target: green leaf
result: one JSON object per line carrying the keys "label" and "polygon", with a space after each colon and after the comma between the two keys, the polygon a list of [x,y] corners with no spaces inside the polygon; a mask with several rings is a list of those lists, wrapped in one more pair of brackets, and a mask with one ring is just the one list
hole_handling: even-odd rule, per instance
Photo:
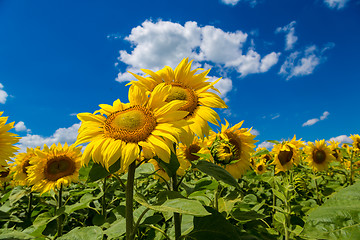
{"label": "green leaf", "polygon": [[232,213],[231,211],[231,216],[237,220],[243,222],[245,222],[259,219],[263,219],[268,217],[263,214],[261,214],[251,210],[249,211],[242,211],[239,209],[235,209]]}
{"label": "green leaf", "polygon": [[279,222],[283,224],[285,223],[285,214],[280,212],[276,212],[274,215],[274,219]]}
{"label": "green leaf", "polygon": [[189,239],[204,240],[202,239],[220,240],[248,239],[257,239],[257,238],[248,234],[242,232],[236,227],[228,221],[218,212],[210,207],[206,207],[206,210],[212,214],[207,216],[201,217],[194,217],[194,228],[187,236]]}
{"label": "green leaf", "polygon": [[125,218],[121,218],[112,223],[110,227],[106,230],[104,232],[108,237],[109,240],[114,238],[119,239],[120,236],[124,234],[125,234],[126,230],[126,220]]}
{"label": "green leaf", "polygon": [[286,198],[284,194],[281,192],[273,188],[272,189],[272,190],[276,197],[277,196],[281,201],[282,199],[283,204],[284,203],[286,202]]}
{"label": "green leaf", "polygon": [[0,229],[0,240],[18,240],[29,239],[33,239],[34,237],[25,233],[17,231],[13,229]]}
{"label": "green leaf", "polygon": [[98,199],[103,196],[103,192],[100,192],[97,196],[93,196],[91,193],[87,193],[80,198],[80,201],[74,204],[70,205],[66,205],[65,208],[65,213],[70,214],[75,211],[86,208],[88,208],[90,203],[94,200]]}
{"label": "green leaf", "polygon": [[28,194],[30,194],[27,191],[20,186],[15,187],[12,191],[9,197],[10,205],[13,205],[23,197]]}
{"label": "green leaf", "polygon": [[279,142],[275,140],[266,140],[266,142],[277,144],[279,144]]}
{"label": "green leaf", "polygon": [[59,240],[70,240],[68,239],[75,240],[90,240],[88,239],[95,240],[102,240],[104,235],[102,230],[100,227],[94,226],[91,226],[87,227],[78,227],[72,230],[66,234],[56,239]]}
{"label": "green leaf", "polygon": [[159,158],[156,158],[156,159],[160,166],[161,167],[166,171],[167,175],[171,178],[171,177],[176,175],[176,172],[179,167],[180,167],[180,163],[179,162],[176,154],[171,151],[171,154],[170,161],[171,162],[167,163],[163,161]]}
{"label": "green leaf", "polygon": [[91,168],[90,173],[89,171],[87,182],[93,182],[106,177],[116,172],[120,169],[120,162],[119,160],[109,167],[109,171],[107,171],[105,167],[104,168],[101,164],[95,163],[93,163],[93,165]]}
{"label": "green leaf", "polygon": [[156,211],[163,212],[176,212],[181,214],[185,214],[197,216],[204,216],[209,215],[209,214],[202,205],[201,203],[195,200],[187,199],[183,197],[184,198],[171,198],[170,194],[167,194],[169,198],[164,201],[164,197],[163,195],[159,203],[149,204],[144,196],[139,193],[135,193],[134,198],[137,202],[146,207]]}
{"label": "green leaf", "polygon": [[235,187],[240,190],[240,187],[236,179],[228,172],[223,168],[213,163],[206,161],[198,161],[197,163],[193,165],[193,168],[196,168],[205,173],[215,178],[216,180],[221,181]]}
{"label": "green leaf", "polygon": [[302,235],[306,237],[320,239],[340,239],[344,240],[353,239],[357,239],[360,235],[360,181],[355,184],[339,191],[340,192],[334,194],[322,205],[310,212],[309,216],[307,218]]}
{"label": "green leaf", "polygon": [[258,152],[257,152],[253,155],[251,156],[254,157],[260,156],[265,154],[269,154],[269,151],[267,149],[263,149],[265,150],[262,150]]}

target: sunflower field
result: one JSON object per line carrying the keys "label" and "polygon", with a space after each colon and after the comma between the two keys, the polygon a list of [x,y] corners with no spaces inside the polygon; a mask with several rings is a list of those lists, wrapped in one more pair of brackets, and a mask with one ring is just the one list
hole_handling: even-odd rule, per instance
{"label": "sunflower field", "polygon": [[[358,134],[351,135],[352,144],[321,140],[306,143],[295,136],[291,139],[281,141],[269,140],[274,145],[271,150],[255,147],[256,140],[250,129],[242,127],[243,121],[233,125],[221,119],[214,109],[227,107],[214,86],[220,79],[209,83],[207,76],[209,70],[191,69],[191,61],[185,59],[174,69],[166,67],[156,72],[144,69],[144,76],[133,74],[136,80],[129,82],[128,104],[116,99],[112,105],[100,104],[99,109],[93,113],[80,113],[76,116],[81,122],[76,142],[71,145],[60,143],[29,148],[24,153],[17,153],[19,137],[10,132],[15,123],[6,123],[8,117],[0,116],[0,239],[84,239],[88,240],[117,239],[233,240],[238,239],[360,239],[360,184],[359,180],[360,160],[360,138]],[[211,129],[209,123],[219,126],[217,131]]]}

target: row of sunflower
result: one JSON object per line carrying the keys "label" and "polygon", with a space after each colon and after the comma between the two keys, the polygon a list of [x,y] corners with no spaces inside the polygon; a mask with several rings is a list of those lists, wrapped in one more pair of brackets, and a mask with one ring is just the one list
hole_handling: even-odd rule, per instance
{"label": "row of sunflower", "polygon": [[[81,124],[76,142],[70,146],[61,144],[34,148],[28,148],[26,152],[15,155],[17,149],[14,145],[20,140],[15,134],[9,132],[14,123],[6,124],[7,118],[0,116],[0,179],[13,185],[30,186],[31,190],[43,194],[54,190],[57,194],[57,211],[61,213],[63,188],[78,180],[80,168],[95,164],[111,172],[124,187],[126,198],[126,239],[134,239],[138,233],[133,214],[134,173],[136,168],[147,162],[153,163],[155,170],[152,175],[168,186],[170,191],[179,192],[182,181],[188,175],[196,173],[196,162],[204,160],[210,164],[204,172],[215,179],[229,183],[238,188],[238,183],[233,181],[241,178],[251,166],[259,174],[274,165],[273,174],[290,170],[293,165],[301,165],[303,160],[316,171],[327,169],[328,164],[336,159],[349,168],[351,182],[359,153],[360,135],[352,135],[353,146],[346,148],[347,152],[341,151],[336,142],[331,142],[329,147],[323,140],[305,145],[303,141],[294,139],[276,143],[271,152],[264,149],[254,150],[256,141],[248,128],[242,128],[243,121],[231,127],[226,120],[217,133],[210,129],[208,122],[217,125],[221,118],[212,108],[226,108],[224,101],[216,94],[217,90],[214,86],[220,79],[214,82],[209,82],[207,76],[209,70],[196,69],[191,71],[191,61],[184,59],[174,70],[168,66],[156,72],[149,70],[143,70],[146,76],[132,74],[137,80],[129,83],[128,103],[122,103],[118,98],[112,105],[100,104],[100,109],[92,113],[78,113]],[[175,240],[181,238],[181,216],[174,211],[173,220]],[[223,188],[218,181],[213,202],[214,209],[218,210]],[[57,220],[57,238],[62,235],[63,219],[60,214]],[[126,186],[119,178],[127,173]],[[106,179],[104,179],[103,196],[105,202]],[[219,170],[219,167],[226,170],[230,177]],[[83,144],[87,144],[83,152],[81,150]],[[111,169],[117,164],[116,172]],[[200,178],[207,178],[205,174]]]}

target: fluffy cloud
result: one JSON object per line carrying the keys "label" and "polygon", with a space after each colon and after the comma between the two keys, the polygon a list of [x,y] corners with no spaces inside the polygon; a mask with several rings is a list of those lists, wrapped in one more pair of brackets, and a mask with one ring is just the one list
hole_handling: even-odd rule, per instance
{"label": "fluffy cloud", "polygon": [[268,149],[269,150],[271,150],[275,144],[270,142],[265,141],[261,143],[257,146],[260,148],[264,147]]}
{"label": "fluffy cloud", "polygon": [[132,44],[133,49],[130,53],[124,50],[120,50],[119,62],[118,67],[122,63],[127,65],[126,71],[120,72],[116,80],[120,82],[129,81],[135,79],[127,71],[133,72],[137,74],[142,74],[141,68],[145,68],[157,70],[167,65],[173,68],[184,58],[187,57],[194,60],[194,65],[200,67],[208,63],[214,63],[215,67],[224,68],[225,70],[232,69],[236,70],[242,77],[252,73],[262,73],[268,71],[271,67],[277,63],[280,53],[271,52],[263,57],[252,47],[248,49],[243,49],[244,44],[247,40],[248,34],[241,32],[243,31],[226,32],[219,28],[207,25],[202,27],[198,26],[196,22],[188,21],[183,25],[167,21],[159,21],[157,22],[145,21],[141,25],[133,28],[130,35],[124,38]]}
{"label": "fluffy cloud", "polygon": [[295,30],[294,26],[296,23],[297,22],[293,21],[287,25],[283,27],[278,27],[275,32],[276,33],[284,32],[286,34],[285,41],[285,50],[291,50],[298,39],[297,35],[296,37],[295,34]]}
{"label": "fluffy cloud", "polygon": [[333,141],[331,140],[336,141],[342,143],[351,143],[354,141],[351,138],[345,135],[339,135],[341,136],[334,137],[329,139],[328,141]]}
{"label": "fluffy cloud", "polygon": [[339,9],[344,8],[347,3],[350,0],[324,0],[325,4],[330,8],[335,9]]}
{"label": "fluffy cloud", "polygon": [[8,94],[3,90],[1,90],[5,87],[0,83],[0,103],[5,104],[6,100],[8,96]]}
{"label": "fluffy cloud", "polygon": [[302,52],[296,51],[292,53],[288,56],[283,64],[280,69],[279,74],[286,76],[286,81],[293,77],[308,75],[312,74],[316,67],[322,62],[326,59],[323,55],[325,51],[334,47],[334,43],[328,43],[320,51],[317,46],[313,45],[308,47]]}
{"label": "fluffy cloud", "polygon": [[[231,5],[233,6],[239,3],[242,0],[221,0],[221,2],[227,5]],[[248,2],[250,5],[250,6],[254,7],[257,3],[257,0],[244,0],[244,2]]]}
{"label": "fluffy cloud", "polygon": [[327,111],[325,111],[320,118],[315,118],[307,120],[306,122],[302,124],[303,128],[305,126],[311,126],[320,121],[324,120],[328,117],[330,113]]}
{"label": "fluffy cloud", "polygon": [[255,129],[251,129],[250,133],[257,136],[260,135],[259,131]]}
{"label": "fluffy cloud", "polygon": [[15,131],[19,132],[26,131],[31,132],[31,130],[26,127],[23,121],[20,121],[14,126],[15,130]]}
{"label": "fluffy cloud", "polygon": [[20,152],[25,152],[27,147],[35,148],[35,147],[39,146],[42,148],[44,144],[48,145],[49,146],[53,144],[53,143],[57,144],[58,143],[64,144],[66,141],[69,145],[73,144],[76,140],[78,134],[78,130],[80,126],[80,122],[67,128],[60,128],[56,130],[54,134],[49,137],[43,137],[39,135],[33,135],[28,133],[26,136],[21,138],[18,145],[16,146],[20,147],[19,153]]}

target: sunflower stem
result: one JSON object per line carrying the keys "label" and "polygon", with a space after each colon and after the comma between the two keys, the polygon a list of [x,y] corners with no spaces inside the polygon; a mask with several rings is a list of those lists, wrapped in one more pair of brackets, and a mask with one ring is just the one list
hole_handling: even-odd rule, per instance
{"label": "sunflower stem", "polygon": [[220,193],[220,191],[221,187],[219,182],[218,181],[218,185],[215,191],[214,196],[214,207],[216,210],[217,212],[219,208],[218,205],[218,201]]}
{"label": "sunflower stem", "polygon": [[321,205],[321,201],[319,193],[319,188],[317,180],[316,175],[313,176],[315,176],[314,180],[316,188],[317,200],[318,205]]}
{"label": "sunflower stem", "polygon": [[133,208],[133,200],[134,180],[136,166],[136,162],[134,160],[129,166],[126,187],[126,216],[125,214],[126,220],[126,240],[132,240],[134,239],[134,235],[133,233],[134,229]]}
{"label": "sunflower stem", "polygon": [[28,202],[27,213],[27,217],[29,221],[31,218],[32,209],[32,205],[33,195],[31,191],[30,190]]}
{"label": "sunflower stem", "polygon": [[106,203],[106,176],[103,180],[103,189],[102,204],[102,214],[104,218],[105,220],[106,218],[106,214],[107,216],[106,210],[106,206],[107,208]]}
{"label": "sunflower stem", "polygon": [[[63,224],[63,218],[62,214],[58,216],[57,221],[57,237],[58,237],[62,236]],[[62,194],[63,186],[61,183],[60,188],[58,192],[58,200],[57,204],[58,203],[57,209],[58,213],[59,211],[62,206]]]}
{"label": "sunflower stem", "polygon": [[[178,213],[174,212],[173,218],[174,218],[175,236],[175,240],[178,240],[180,238],[181,234],[181,215]],[[174,191],[178,191],[177,176],[175,173],[171,178],[172,186],[172,190]]]}

